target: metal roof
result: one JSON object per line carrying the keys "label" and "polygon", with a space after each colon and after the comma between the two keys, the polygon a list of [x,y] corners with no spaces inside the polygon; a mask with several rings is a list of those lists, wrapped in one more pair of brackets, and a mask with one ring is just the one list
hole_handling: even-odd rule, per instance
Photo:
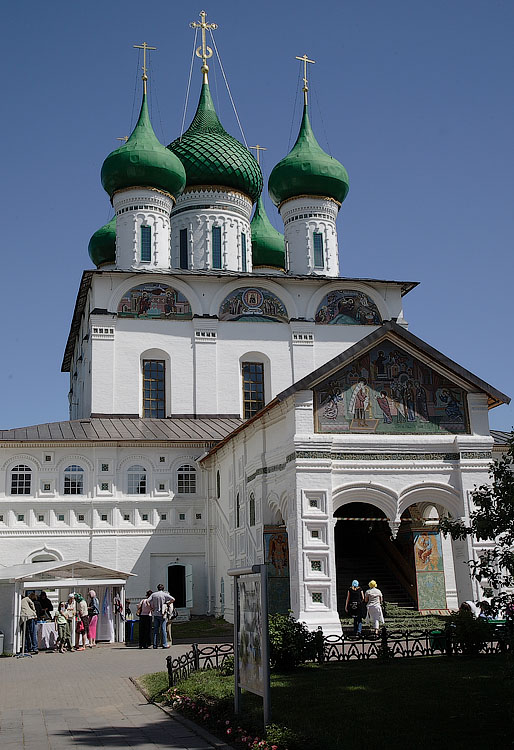
{"label": "metal roof", "polygon": [[45,442],[96,441],[101,442],[112,441],[117,443],[139,441],[206,442],[218,442],[227,436],[242,423],[242,419],[226,417],[182,417],[165,419],[129,418],[91,418],[42,424],[5,430],[0,430],[0,441],[25,442]]}
{"label": "metal roof", "polygon": [[491,430],[490,433],[494,440],[494,446],[507,446],[509,442],[514,436],[514,432],[503,431],[497,430]]}

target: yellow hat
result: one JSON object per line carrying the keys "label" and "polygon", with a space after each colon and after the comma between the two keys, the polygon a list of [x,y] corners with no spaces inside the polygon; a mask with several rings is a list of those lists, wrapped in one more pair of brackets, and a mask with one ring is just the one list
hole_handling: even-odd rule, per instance
{"label": "yellow hat", "polygon": [[371,580],[369,583],[369,587],[372,588],[378,587],[377,586],[377,584],[375,580]]}

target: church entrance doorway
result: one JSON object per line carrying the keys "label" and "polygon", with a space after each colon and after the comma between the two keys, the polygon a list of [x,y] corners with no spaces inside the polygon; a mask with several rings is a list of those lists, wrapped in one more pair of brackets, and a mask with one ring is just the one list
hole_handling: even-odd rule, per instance
{"label": "church entrance doorway", "polygon": [[374,578],[383,594],[385,601],[405,607],[417,607],[416,579],[410,519],[408,511],[405,512],[396,539],[392,539],[391,530],[385,513],[375,506],[367,503],[354,502],[340,506],[333,516],[337,519],[335,527],[335,542],[338,612],[343,617],[345,612],[346,593],[353,579],[357,579],[364,591],[368,588],[368,582]]}

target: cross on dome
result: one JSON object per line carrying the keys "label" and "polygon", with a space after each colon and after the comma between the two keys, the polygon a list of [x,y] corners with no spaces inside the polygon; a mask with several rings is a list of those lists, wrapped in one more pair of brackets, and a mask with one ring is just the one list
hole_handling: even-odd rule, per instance
{"label": "cross on dome", "polygon": [[147,51],[152,51],[158,49],[155,47],[150,47],[145,41],[140,45],[133,45],[133,47],[139,49],[143,49],[143,67],[142,65],[143,74],[142,78],[144,87],[144,92],[146,95],[146,88],[148,77],[147,75],[146,56]]}
{"label": "cross on dome", "polygon": [[203,9],[199,14],[201,19],[200,23],[194,21],[190,23],[190,27],[196,29],[201,29],[202,39],[202,45],[196,49],[196,56],[202,59],[202,71],[204,78],[204,83],[208,82],[207,73],[208,75],[209,68],[207,64],[207,59],[211,58],[213,54],[213,50],[206,44],[206,30],[214,30],[218,28],[217,23],[206,23],[206,13]]}
{"label": "cross on dome", "polygon": [[303,90],[304,94],[304,104],[307,104],[308,81],[307,76],[307,64],[310,63],[314,65],[315,61],[309,59],[306,53],[302,56],[296,56],[297,60],[303,61],[304,65],[304,74],[303,78],[304,84]]}

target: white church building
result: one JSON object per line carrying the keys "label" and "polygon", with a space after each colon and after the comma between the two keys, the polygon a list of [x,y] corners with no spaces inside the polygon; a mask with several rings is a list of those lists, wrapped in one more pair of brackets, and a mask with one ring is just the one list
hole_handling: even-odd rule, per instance
{"label": "white church building", "polygon": [[271,226],[261,199],[263,180],[257,159],[222,127],[211,99],[205,55],[198,109],[188,129],[166,148],[156,139],[148,113],[145,76],[140,118],[129,140],[105,158],[101,181],[112,202],[114,218],[91,237],[88,250],[96,269],[83,272],[62,364],[70,378],[69,421],[0,431],[0,566],[75,559],[134,574],[126,583],[127,598],[138,599],[161,581],[172,591],[184,616],[208,614],[232,618],[232,591],[227,569],[268,561],[272,609],[288,610],[313,628],[321,625],[325,633],[340,633],[345,591],[353,578],[377,580],[387,599],[428,611],[450,609],[478,594],[465,563],[480,552],[473,540],[452,541],[437,532],[441,515],[468,518],[473,486],[487,482],[494,441],[488,423],[488,410],[510,399],[415,336],[404,317],[404,297],[417,285],[412,281],[340,277],[336,219],[350,187],[345,168],[320,148],[310,125],[306,84],[303,116],[294,148],[271,172],[268,189],[285,227],[283,236]]}

